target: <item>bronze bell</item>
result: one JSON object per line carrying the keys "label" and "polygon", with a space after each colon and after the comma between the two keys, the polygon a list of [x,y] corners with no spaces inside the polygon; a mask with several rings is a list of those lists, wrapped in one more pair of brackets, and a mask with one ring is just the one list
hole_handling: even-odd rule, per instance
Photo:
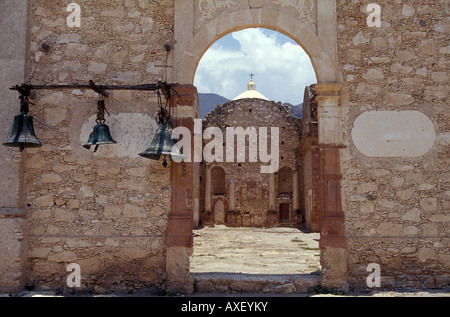
{"label": "bronze bell", "polygon": [[22,113],[15,116],[13,125],[8,137],[3,144],[4,146],[11,147],[18,147],[22,151],[26,148],[34,148],[41,147],[42,145],[35,135],[33,123],[33,117],[27,114]]}
{"label": "bronze bell", "polygon": [[88,140],[86,144],[83,145],[83,147],[89,150],[91,146],[95,146],[94,153],[98,150],[99,145],[114,144],[118,143],[112,138],[109,128],[106,124],[102,123],[98,123],[94,128],[93,131],[90,135]]}
{"label": "bronze bell", "polygon": [[[178,148],[174,149],[174,145],[179,141],[172,139],[171,134],[169,131],[169,123],[164,125],[160,125],[156,132],[150,147],[143,152],[139,154],[140,156],[154,160],[159,160],[161,156],[169,156],[173,159],[184,159],[185,157]],[[166,160],[164,160],[165,164],[163,164],[166,168],[167,164]]]}
{"label": "bronze bell", "polygon": [[97,117],[96,122],[98,124],[94,127],[93,131],[90,135],[88,141],[82,146],[89,150],[91,146],[95,146],[94,153],[98,150],[99,145],[115,144],[117,143],[112,137],[109,128],[105,123],[105,113],[109,114],[106,109],[104,100],[99,100],[97,104]]}
{"label": "bronze bell", "polygon": [[37,148],[42,146],[41,142],[37,138],[34,131],[33,120],[32,116],[28,115],[29,109],[29,103],[28,98],[30,94],[30,90],[29,87],[21,87],[17,86],[16,88],[20,94],[20,114],[16,115],[14,119],[13,125],[9,134],[6,140],[2,144],[8,147],[19,147],[21,152],[26,148]]}

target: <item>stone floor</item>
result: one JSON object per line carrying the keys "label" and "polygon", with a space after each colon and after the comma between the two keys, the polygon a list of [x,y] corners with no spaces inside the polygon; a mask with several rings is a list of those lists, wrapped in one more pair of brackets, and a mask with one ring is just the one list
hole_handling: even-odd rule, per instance
{"label": "stone floor", "polygon": [[309,274],[321,270],[319,242],[320,234],[316,233],[306,233],[294,228],[231,228],[223,226],[207,227],[194,231],[194,252],[191,258],[191,273],[208,273],[213,272],[255,274]]}

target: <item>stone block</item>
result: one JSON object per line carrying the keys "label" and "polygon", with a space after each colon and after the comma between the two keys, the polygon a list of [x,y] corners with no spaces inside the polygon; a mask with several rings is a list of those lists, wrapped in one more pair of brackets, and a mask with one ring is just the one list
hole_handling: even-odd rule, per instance
{"label": "stone block", "polygon": [[420,205],[423,211],[427,212],[431,212],[437,210],[437,199],[435,198],[424,198],[420,201]]}
{"label": "stone block", "polygon": [[129,258],[129,259],[133,260],[145,258],[149,254],[147,250],[138,249],[132,248],[128,248],[124,250],[123,249],[123,254]]}
{"label": "stone block", "polygon": [[53,194],[49,194],[37,198],[33,200],[33,204],[40,207],[53,207],[55,203],[55,200]]}
{"label": "stone block", "polygon": [[421,219],[420,215],[422,214],[418,208],[415,208],[402,214],[402,219],[406,221],[419,222]]}
{"label": "stone block", "polygon": [[385,223],[381,223],[377,228],[377,233],[382,236],[399,236],[401,233],[402,229],[402,225],[401,224]]}
{"label": "stone block", "polygon": [[436,252],[434,249],[430,248],[419,248],[417,255],[418,257],[419,262],[425,262],[428,260],[435,260],[436,256]]}

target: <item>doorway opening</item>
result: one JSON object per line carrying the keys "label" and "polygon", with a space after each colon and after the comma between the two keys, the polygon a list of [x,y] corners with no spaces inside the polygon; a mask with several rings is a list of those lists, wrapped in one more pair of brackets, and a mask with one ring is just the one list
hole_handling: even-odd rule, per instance
{"label": "doorway opening", "polygon": [[288,226],[289,224],[290,204],[280,204],[279,207],[279,222],[280,226]]}
{"label": "doorway opening", "polygon": [[[194,252],[191,258],[191,274],[216,272],[271,275],[320,274],[321,268],[320,264],[319,233],[307,231],[301,220],[305,209],[305,198],[303,182],[303,158],[298,154],[294,140],[300,142],[301,134],[272,118],[258,121],[262,125],[278,127],[283,133],[291,133],[283,136],[280,142],[282,149],[289,148],[288,153],[280,155],[280,170],[272,175],[260,175],[253,173],[247,163],[205,167],[206,163],[201,164],[204,170],[201,180],[208,180],[208,185],[201,183],[200,192],[209,197],[200,199],[200,209],[207,217],[199,215],[197,219],[208,219],[208,223],[200,222],[194,233]],[[219,40],[205,53],[198,66],[194,84],[198,88],[202,118],[220,113],[214,109],[227,109],[225,113],[247,116],[250,120],[236,121],[237,126],[248,127],[261,112],[260,107],[271,106],[270,111],[284,114],[301,127],[303,93],[304,87],[316,83],[315,71],[307,54],[291,39],[277,32],[260,28],[254,28],[232,33]],[[248,105],[233,103],[234,97],[239,96],[248,84],[249,90],[255,86],[269,100],[244,98]],[[268,215],[275,215],[276,226],[268,226]],[[221,125],[220,120],[214,120],[215,125]],[[223,122],[223,126],[229,126],[230,122]],[[229,219],[237,219],[235,223],[230,223]],[[260,208],[264,211],[258,214]]]}

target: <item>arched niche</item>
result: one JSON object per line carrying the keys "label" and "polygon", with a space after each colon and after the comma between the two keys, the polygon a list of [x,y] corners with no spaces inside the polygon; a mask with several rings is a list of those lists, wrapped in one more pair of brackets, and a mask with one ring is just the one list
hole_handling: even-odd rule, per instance
{"label": "arched niche", "polygon": [[225,174],[225,172],[223,168],[217,166],[211,169],[211,193],[214,195],[225,195],[226,191]]}
{"label": "arched niche", "polygon": [[278,173],[278,193],[281,194],[292,194],[293,192],[293,170],[286,166],[280,169]]}

